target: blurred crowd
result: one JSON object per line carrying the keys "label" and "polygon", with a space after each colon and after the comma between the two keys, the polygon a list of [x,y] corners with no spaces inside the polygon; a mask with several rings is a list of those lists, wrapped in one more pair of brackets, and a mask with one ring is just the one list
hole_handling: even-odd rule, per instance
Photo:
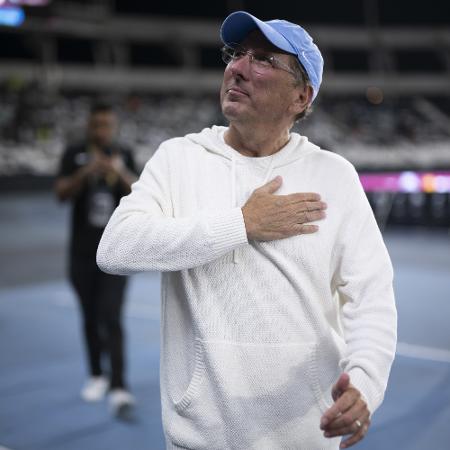
{"label": "blurred crowd", "polygon": [[[343,154],[360,169],[389,169],[450,167],[449,147],[450,143],[450,98],[401,97],[386,98],[378,102],[369,97],[328,97],[324,95],[315,103],[313,115],[295,125],[296,130],[324,148]],[[63,93],[46,89],[35,85],[23,85],[11,82],[0,87],[0,176],[19,174],[54,175],[65,142],[77,136],[85,123],[94,98],[90,93],[77,92]],[[219,98],[215,95],[196,95],[176,94],[166,95],[116,94],[110,100],[116,105],[121,122],[120,138],[134,147],[137,164],[142,167],[161,142],[168,138],[198,131],[204,127],[214,124],[224,124],[219,107]]]}

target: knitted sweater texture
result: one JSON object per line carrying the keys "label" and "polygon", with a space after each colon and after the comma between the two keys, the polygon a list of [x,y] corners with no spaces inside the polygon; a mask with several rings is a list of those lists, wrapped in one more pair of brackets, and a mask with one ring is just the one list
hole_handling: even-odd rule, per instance
{"label": "knitted sweater texture", "polygon": [[[150,160],[129,195],[123,198],[106,228],[97,252],[98,265],[107,273],[122,274],[157,270],[162,272],[161,343],[161,392],[163,423],[168,449],[213,450],[337,450],[340,439],[325,439],[319,427],[321,414],[332,404],[331,388],[343,371],[350,375],[351,383],[361,390],[372,414],[382,401],[395,351],[396,333],[396,314],[392,284],[393,273],[390,260],[369,204],[352,165],[340,156],[320,149],[302,136],[292,132],[288,144],[272,156],[259,158],[245,157],[224,143],[224,127],[212,127],[199,133],[165,141]],[[241,208],[254,190],[277,175],[283,176],[282,187],[275,193],[317,192],[328,205],[326,220],[318,221],[319,232],[268,242],[248,241]]]}

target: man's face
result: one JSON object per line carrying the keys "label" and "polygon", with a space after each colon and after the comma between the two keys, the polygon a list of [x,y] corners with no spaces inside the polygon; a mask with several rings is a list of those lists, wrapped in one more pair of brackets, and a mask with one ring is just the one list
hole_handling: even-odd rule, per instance
{"label": "man's face", "polygon": [[90,140],[100,147],[104,147],[110,145],[113,141],[115,137],[117,130],[117,118],[114,112],[110,111],[100,111],[92,114],[89,122],[88,131]]}
{"label": "man's face", "polygon": [[[223,115],[231,122],[248,123],[262,122],[273,123],[277,121],[290,121],[299,111],[295,109],[295,100],[298,99],[299,90],[305,87],[296,85],[296,81],[293,74],[279,68],[272,68],[262,71],[257,71],[247,55],[242,58],[232,61],[226,67],[220,94]],[[241,43],[242,47],[254,53],[268,54],[273,56],[282,63],[289,65],[289,59],[293,57],[283,53],[269,42],[258,29],[248,35]]]}

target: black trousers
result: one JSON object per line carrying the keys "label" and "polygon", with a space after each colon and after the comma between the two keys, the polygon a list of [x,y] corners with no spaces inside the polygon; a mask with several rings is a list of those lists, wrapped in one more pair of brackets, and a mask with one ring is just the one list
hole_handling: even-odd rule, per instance
{"label": "black trousers", "polygon": [[124,334],[121,321],[121,316],[127,278],[125,277],[106,274],[97,267],[95,257],[71,256],[69,265],[70,279],[78,298],[83,320],[84,337],[90,372],[92,376],[99,376],[103,374],[102,359],[106,357],[109,361],[107,372],[109,372],[111,389],[125,387],[124,373],[125,368],[124,353]]}

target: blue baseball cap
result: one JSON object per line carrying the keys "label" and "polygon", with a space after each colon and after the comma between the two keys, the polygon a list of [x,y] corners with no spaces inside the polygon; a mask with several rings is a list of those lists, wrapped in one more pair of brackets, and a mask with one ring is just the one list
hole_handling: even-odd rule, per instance
{"label": "blue baseball cap", "polygon": [[317,95],[322,81],[323,65],[323,59],[320,51],[309,34],[299,25],[283,20],[271,20],[265,22],[244,11],[238,11],[229,15],[224,21],[221,27],[220,34],[222,41],[227,45],[231,45],[234,43],[240,43],[252,30],[259,29],[268,40],[276,47],[291,54],[295,55],[307,73],[310,82],[313,88],[313,101]]}

